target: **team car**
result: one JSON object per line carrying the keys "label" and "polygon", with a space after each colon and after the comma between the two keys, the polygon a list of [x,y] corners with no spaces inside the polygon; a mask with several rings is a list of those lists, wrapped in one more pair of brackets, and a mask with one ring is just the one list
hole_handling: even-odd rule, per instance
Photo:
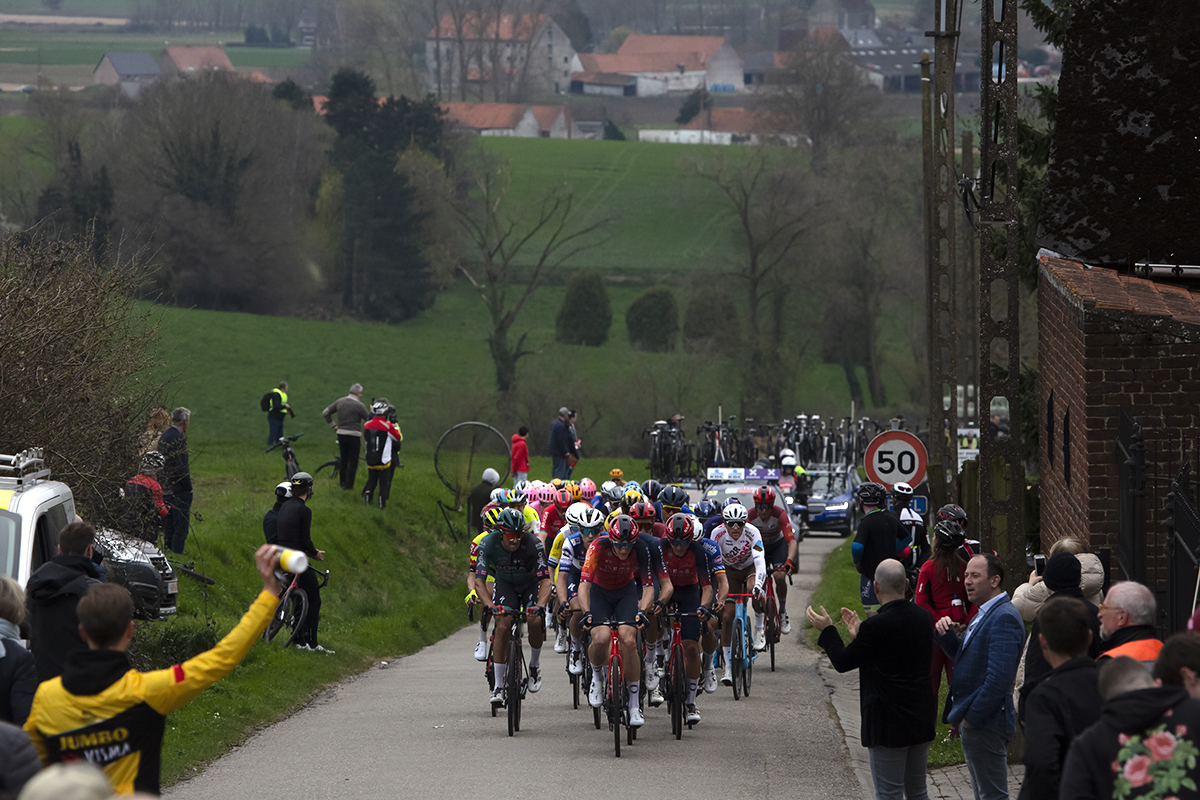
{"label": "team car", "polygon": [[807,470],[810,486],[807,508],[809,530],[836,531],[845,537],[853,534],[857,527],[859,512],[854,500],[854,491],[863,482],[855,468],[843,465],[813,464]]}

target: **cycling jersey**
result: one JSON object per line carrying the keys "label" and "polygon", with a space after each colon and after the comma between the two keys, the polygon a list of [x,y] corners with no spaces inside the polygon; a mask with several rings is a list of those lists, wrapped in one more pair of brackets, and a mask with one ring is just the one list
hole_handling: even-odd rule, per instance
{"label": "cycling jersey", "polygon": [[482,580],[492,575],[497,581],[503,580],[511,584],[523,584],[534,580],[549,579],[549,572],[545,558],[544,549],[534,534],[526,533],[516,551],[509,551],[503,545],[503,535],[497,531],[488,535],[480,544],[476,566],[476,576]]}
{"label": "cycling jersey", "polygon": [[640,576],[640,583],[643,587],[652,586],[649,550],[640,540],[635,542],[630,556],[622,559],[615,554],[611,541],[608,536],[602,536],[594,540],[588,549],[582,568],[581,579],[607,590],[621,589],[632,583],[636,576]]}
{"label": "cycling jersey", "polygon": [[712,538],[714,530],[723,524],[723,517],[719,514],[715,514],[704,521],[703,534],[705,538]]}
{"label": "cycling jersey", "polygon": [[910,542],[916,549],[919,555],[923,556],[928,553],[929,545],[926,536],[926,525],[922,517],[907,505],[898,515],[901,523],[905,528]]}
{"label": "cycling jersey", "polygon": [[559,511],[556,505],[550,504],[542,513],[540,525],[547,538],[557,535],[566,523],[564,513]]}
{"label": "cycling jersey", "polygon": [[485,538],[492,532],[485,531],[474,538],[471,543],[469,561],[469,571],[474,572],[476,568],[480,545]]}
{"label": "cycling jersey", "polygon": [[663,553],[660,541],[667,532],[665,526],[656,522],[651,532],[639,532],[638,540],[646,549],[649,555],[649,563],[651,571],[651,579],[661,583],[666,576]]}
{"label": "cycling jersey", "polygon": [[852,545],[852,557],[858,571],[865,578],[872,579],[876,569],[881,562],[888,559],[899,558],[908,544],[907,531],[894,514],[883,509],[877,509],[868,513],[859,523],[855,539]]}
{"label": "cycling jersey", "polygon": [[103,769],[118,794],[131,794],[136,791],[159,795],[161,750],[166,714],[185,705],[239,664],[269,624],[280,598],[264,589],[238,624],[212,649],[166,669],[143,673],[131,668],[124,652],[103,649],[75,651],[69,658],[63,675],[40,684],[24,727],[44,764],[86,762]]}
{"label": "cycling jersey", "polygon": [[710,579],[710,583],[716,583],[716,574],[726,572],[719,546],[711,538],[702,538],[701,543],[704,549],[707,561]]}
{"label": "cycling jersey", "polygon": [[755,526],[747,524],[741,536],[734,540],[723,524],[714,529],[713,541],[717,544],[726,567],[738,570],[746,570],[752,565],[755,571],[755,584],[759,589],[763,586],[766,576],[766,568],[764,548],[760,535]]}
{"label": "cycling jersey", "polygon": [[563,549],[569,529],[563,529],[558,531],[552,543],[550,551],[547,557],[548,565],[554,570],[556,578],[557,572],[557,568],[560,562]]}
{"label": "cycling jersey", "polygon": [[749,509],[748,516],[748,523],[752,523],[759,531],[765,546],[773,545],[781,540],[789,542],[794,541],[794,533],[789,516],[784,509],[774,506],[771,511],[765,518],[760,516],[757,507]]}
{"label": "cycling jersey", "polygon": [[570,532],[563,539],[558,563],[559,567],[567,569],[568,583],[578,583],[581,575],[587,550],[583,543],[582,533],[576,532]]}
{"label": "cycling jersey", "polygon": [[681,556],[677,556],[670,539],[662,539],[661,546],[665,567],[673,587],[704,586],[710,585],[710,572],[703,546],[700,542],[688,542],[688,548]]}
{"label": "cycling jersey", "polygon": [[527,530],[535,535],[540,533],[541,527],[539,517],[537,512],[527,504],[522,510],[526,525]]}

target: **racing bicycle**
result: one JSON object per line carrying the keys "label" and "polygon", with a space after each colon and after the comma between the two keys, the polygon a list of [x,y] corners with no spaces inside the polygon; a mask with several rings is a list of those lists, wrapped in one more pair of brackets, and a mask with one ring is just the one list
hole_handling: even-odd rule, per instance
{"label": "racing bicycle", "polygon": [[621,626],[639,627],[637,621],[621,621],[611,620],[602,624],[607,625],[611,631],[610,640],[610,652],[602,706],[610,729],[614,736],[614,744],[615,756],[619,758],[621,754],[622,727],[624,727],[627,744],[632,745],[636,730],[629,724],[628,693],[625,684],[624,672],[619,643],[619,630]]}
{"label": "racing bicycle", "polygon": [[729,593],[726,600],[735,602],[735,612],[731,644],[731,659],[730,669],[734,699],[739,700],[742,694],[749,698],[751,688],[753,663],[757,658],[757,652],[753,646],[749,617],[746,607],[747,601],[753,598],[753,594]]}
{"label": "racing bicycle", "polygon": [[[286,627],[290,631],[283,644],[285,649],[296,643],[296,639],[304,628],[309,606],[309,600],[305,591],[298,584],[299,573],[291,575],[290,583],[283,592],[275,613],[264,634],[264,640],[270,643]],[[328,583],[329,571],[317,572],[319,578],[318,589],[322,588]],[[289,573],[282,573],[285,581]]]}
{"label": "racing bicycle", "polygon": [[301,433],[288,437],[280,437],[277,442],[266,449],[263,453],[269,453],[278,448],[282,448],[282,454],[284,459],[286,478],[290,480],[296,473],[301,471],[295,452],[290,445],[306,434]]}
{"label": "racing bicycle", "polygon": [[698,617],[697,612],[682,612],[676,609],[664,612],[672,627],[671,645],[664,678],[663,694],[668,704],[672,727],[672,733],[677,740],[681,739],[684,724],[690,731],[694,725],[685,722],[685,705],[688,689],[688,680],[685,669],[685,659],[682,640],[682,619],[688,617]]}

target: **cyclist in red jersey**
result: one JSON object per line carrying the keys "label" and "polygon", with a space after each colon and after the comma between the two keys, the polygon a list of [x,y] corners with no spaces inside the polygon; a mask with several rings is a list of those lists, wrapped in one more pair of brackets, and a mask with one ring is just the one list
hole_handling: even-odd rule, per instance
{"label": "cyclist in red jersey", "polygon": [[762,538],[767,566],[774,578],[781,620],[780,633],[790,634],[790,623],[786,610],[787,587],[786,576],[793,572],[797,553],[797,544],[790,518],[786,510],[776,505],[776,493],[771,486],[760,486],[754,493],[754,507],[748,511],[748,522],[757,528]]}
{"label": "cyclist in red jersey", "polygon": [[638,727],[645,723],[639,704],[640,687],[640,662],[636,648],[636,627],[644,627],[647,621],[646,611],[654,600],[648,549],[638,540],[637,527],[627,515],[619,515],[609,526],[608,534],[593,541],[587,552],[578,589],[578,597],[583,616],[580,626],[591,631],[592,639],[588,655],[594,669],[593,681],[589,693],[589,703],[594,707],[602,706],[612,629],[608,622],[621,623],[618,633],[621,657],[624,668],[631,726]]}
{"label": "cyclist in red jersey", "polygon": [[[649,694],[647,699],[650,706],[657,707],[665,700],[658,687],[665,662],[666,648],[661,640],[663,629],[661,613],[665,600],[663,586],[668,580],[663,563],[661,540],[668,534],[666,526],[657,520],[657,508],[651,503],[644,500],[632,504],[627,512],[638,527],[639,539],[648,547],[655,584],[655,602],[652,613],[648,614],[649,621],[644,632],[646,644],[646,662],[649,668],[646,678],[646,687]],[[671,595],[667,590],[666,597]]]}
{"label": "cyclist in red jersey", "polygon": [[[957,552],[966,540],[966,533],[955,520],[939,521],[934,528],[934,538],[931,557],[921,566],[914,595],[915,603],[931,612],[936,620],[947,616],[957,625],[967,625],[977,612],[976,606],[967,600],[964,579],[966,564]],[[943,670],[948,683],[953,677],[953,661],[936,645],[933,649],[931,672],[934,695],[938,695]]]}
{"label": "cyclist in red jersey", "polygon": [[681,622],[687,690],[685,705],[686,721],[690,725],[701,721],[696,705],[696,698],[701,672],[700,637],[702,620],[708,617],[713,595],[709,574],[708,558],[701,543],[693,540],[693,517],[678,512],[669,519],[668,534],[662,541],[665,567],[673,589],[670,605],[682,612],[695,612],[697,617],[684,618]]}
{"label": "cyclist in red jersey", "polygon": [[559,532],[566,523],[566,513],[568,508],[574,501],[569,491],[564,489],[554,492],[551,504],[543,509],[540,523],[542,531],[544,544],[551,544]]}

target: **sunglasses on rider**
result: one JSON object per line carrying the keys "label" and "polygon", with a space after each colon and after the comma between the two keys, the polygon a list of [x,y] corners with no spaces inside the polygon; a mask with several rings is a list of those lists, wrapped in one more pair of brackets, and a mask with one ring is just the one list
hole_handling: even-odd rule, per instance
{"label": "sunglasses on rider", "polygon": [[734,527],[732,526],[740,527],[744,527],[746,523],[743,521],[730,521],[725,523],[727,527]]}
{"label": "sunglasses on rider", "polygon": [[613,548],[619,550],[627,550],[633,548],[633,542],[618,542],[614,541],[612,544]]}

